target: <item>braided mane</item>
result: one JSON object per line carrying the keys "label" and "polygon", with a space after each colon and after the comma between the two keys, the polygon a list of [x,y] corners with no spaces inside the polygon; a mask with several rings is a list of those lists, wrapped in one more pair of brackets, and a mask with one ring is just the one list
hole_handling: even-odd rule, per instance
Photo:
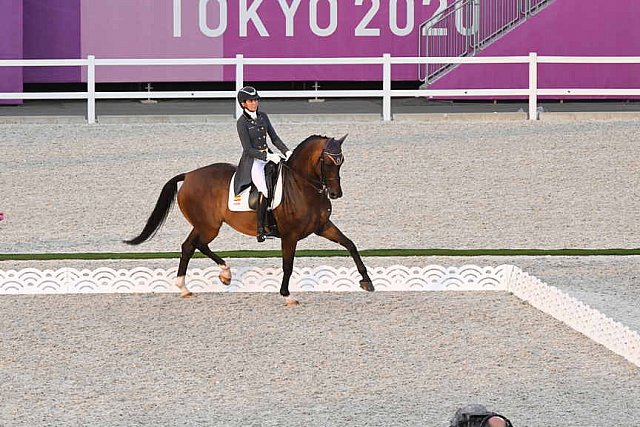
{"label": "braided mane", "polygon": [[330,139],[326,136],[318,135],[312,135],[308,137],[303,141],[294,149],[291,157],[294,158],[298,154],[303,151],[306,146],[312,142],[317,140],[318,139]]}

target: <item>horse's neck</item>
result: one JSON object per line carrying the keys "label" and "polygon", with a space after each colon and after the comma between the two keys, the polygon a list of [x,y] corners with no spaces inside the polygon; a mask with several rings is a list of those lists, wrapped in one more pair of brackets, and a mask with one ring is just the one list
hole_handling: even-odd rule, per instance
{"label": "horse's neck", "polygon": [[288,192],[293,192],[293,201],[302,197],[306,198],[308,197],[317,198],[319,194],[318,191],[322,187],[321,178],[317,173],[316,168],[316,163],[313,159],[319,158],[319,153],[315,153],[318,149],[309,148],[309,151],[300,153],[295,162],[290,165],[290,169],[285,179],[285,185],[288,185]]}
{"label": "horse's neck", "polygon": [[283,176],[283,183],[287,192],[293,193],[293,200],[299,199],[301,197],[305,197],[308,195],[316,197],[318,192],[315,190],[321,186],[320,178],[315,176],[315,174],[303,169],[296,169],[292,168],[289,170],[285,169],[286,173]]}
{"label": "horse's neck", "polygon": [[296,174],[307,177],[311,179],[317,179],[315,169],[317,162],[319,159],[322,148],[317,145],[319,144],[312,144],[307,147],[304,147],[303,151],[297,155],[293,164],[291,164],[291,169],[295,171]]}

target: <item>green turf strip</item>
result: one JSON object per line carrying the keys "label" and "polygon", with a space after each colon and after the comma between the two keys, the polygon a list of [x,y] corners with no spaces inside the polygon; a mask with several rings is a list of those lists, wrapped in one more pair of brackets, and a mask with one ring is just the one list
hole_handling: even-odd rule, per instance
{"label": "green turf strip", "polygon": [[[362,257],[400,257],[423,256],[463,256],[467,257],[480,256],[623,256],[640,255],[640,249],[627,249],[614,248],[610,249],[372,249],[359,251]],[[23,254],[0,254],[0,261],[82,260],[123,259],[168,259],[179,258],[180,252],[130,252],[122,253],[107,252],[103,253],[45,253]],[[262,251],[249,250],[245,251],[221,251],[216,253],[223,258],[277,258],[281,256],[281,252],[277,250],[268,250]],[[296,257],[349,257],[348,252],[344,250],[297,250]],[[196,252],[195,258],[204,258],[202,254]]]}

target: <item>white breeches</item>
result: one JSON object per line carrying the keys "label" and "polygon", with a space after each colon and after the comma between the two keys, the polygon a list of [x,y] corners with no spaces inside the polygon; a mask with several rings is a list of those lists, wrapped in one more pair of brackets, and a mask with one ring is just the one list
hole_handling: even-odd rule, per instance
{"label": "white breeches", "polygon": [[263,193],[267,197],[269,197],[268,191],[266,183],[264,169],[267,162],[259,159],[254,159],[251,172],[251,177],[253,182],[257,188],[259,192]]}

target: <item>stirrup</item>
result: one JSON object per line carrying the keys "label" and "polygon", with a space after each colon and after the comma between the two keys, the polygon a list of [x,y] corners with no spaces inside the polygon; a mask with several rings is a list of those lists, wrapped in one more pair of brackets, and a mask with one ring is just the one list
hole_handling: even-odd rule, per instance
{"label": "stirrup", "polygon": [[267,238],[280,238],[281,236],[278,229],[276,225],[274,223],[274,225],[266,227],[265,228],[264,236]]}

